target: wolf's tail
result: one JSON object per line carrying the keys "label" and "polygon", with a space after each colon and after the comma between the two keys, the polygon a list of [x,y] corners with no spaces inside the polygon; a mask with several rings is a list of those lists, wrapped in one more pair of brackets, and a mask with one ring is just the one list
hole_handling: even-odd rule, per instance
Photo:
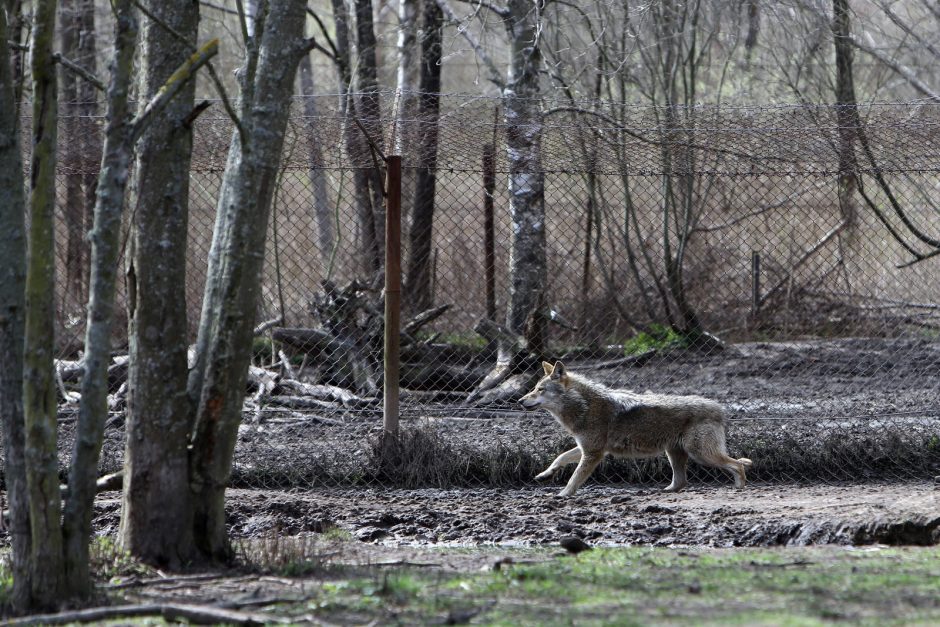
{"label": "wolf's tail", "polygon": [[737,461],[742,464],[746,467],[750,467],[751,466],[753,462],[748,458],[738,458]]}

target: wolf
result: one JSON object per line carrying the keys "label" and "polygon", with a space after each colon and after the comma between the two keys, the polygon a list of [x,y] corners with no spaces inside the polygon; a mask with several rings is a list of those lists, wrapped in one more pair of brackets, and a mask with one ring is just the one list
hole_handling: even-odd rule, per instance
{"label": "wolf", "polygon": [[538,480],[549,478],[562,466],[577,463],[577,467],[560,496],[572,496],[587,479],[607,454],[620,457],[652,457],[665,451],[673,471],[672,482],[664,490],[676,493],[687,485],[686,466],[690,457],[698,463],[728,470],[733,474],[736,488],[744,488],[746,481],[745,470],[753,464],[749,458],[729,458],[726,448],[724,411],[718,403],[699,396],[678,396],[615,390],[568,371],[559,360],[554,365],[543,361],[544,375],[530,392],[519,400],[526,409],[546,409],[575,439],[577,446],[559,455],[546,470],[536,476]]}

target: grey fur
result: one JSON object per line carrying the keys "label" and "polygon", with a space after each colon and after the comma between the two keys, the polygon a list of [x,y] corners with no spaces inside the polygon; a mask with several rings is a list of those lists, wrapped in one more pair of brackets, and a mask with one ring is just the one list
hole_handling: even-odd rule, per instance
{"label": "grey fur", "polygon": [[743,488],[746,482],[745,470],[753,463],[748,458],[732,459],[727,454],[725,438],[725,415],[722,407],[714,401],[698,396],[680,396],[615,390],[581,376],[569,373],[560,361],[553,365],[543,361],[545,374],[532,391],[520,400],[527,409],[542,408],[550,412],[566,430],[574,436],[578,446],[559,455],[536,479],[548,478],[564,465],[578,463],[577,467],[560,496],[572,496],[607,454],[630,458],[651,457],[665,452],[673,471],[672,482],[666,491],[679,491],[687,485],[686,467],[689,457],[702,464],[728,470],[734,475],[736,487]]}

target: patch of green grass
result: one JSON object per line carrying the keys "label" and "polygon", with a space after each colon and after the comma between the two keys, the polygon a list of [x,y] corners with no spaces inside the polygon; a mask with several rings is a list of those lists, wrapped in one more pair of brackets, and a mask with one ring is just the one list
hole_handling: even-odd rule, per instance
{"label": "patch of green grass", "polygon": [[458,572],[406,566],[390,570],[366,567],[331,573],[329,567],[315,597],[301,609],[327,621],[393,621],[409,624],[445,623],[472,619],[474,624],[501,625],[638,625],[661,624],[715,625],[821,625],[837,620],[866,625],[934,624],[940,621],[940,548],[850,549],[835,547],[797,549],[741,549],[684,551],[659,548],[624,548],[596,549],[577,556],[563,556],[543,550],[513,550],[516,564],[503,565],[499,570]]}
{"label": "patch of green grass", "polygon": [[688,345],[688,339],[678,333],[670,327],[658,324],[651,325],[650,332],[641,332],[624,342],[624,351],[627,356],[632,355],[641,354],[654,349],[658,349],[684,347]]}

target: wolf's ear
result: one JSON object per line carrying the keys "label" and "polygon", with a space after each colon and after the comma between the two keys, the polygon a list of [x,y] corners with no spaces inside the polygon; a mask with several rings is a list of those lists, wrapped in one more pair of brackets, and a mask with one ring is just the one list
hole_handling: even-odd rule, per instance
{"label": "wolf's ear", "polygon": [[565,367],[561,361],[556,361],[556,362],[552,370],[552,377],[560,379],[566,375],[566,371]]}
{"label": "wolf's ear", "polygon": [[554,368],[549,362],[543,361],[542,364],[545,376],[551,376],[553,372]]}

